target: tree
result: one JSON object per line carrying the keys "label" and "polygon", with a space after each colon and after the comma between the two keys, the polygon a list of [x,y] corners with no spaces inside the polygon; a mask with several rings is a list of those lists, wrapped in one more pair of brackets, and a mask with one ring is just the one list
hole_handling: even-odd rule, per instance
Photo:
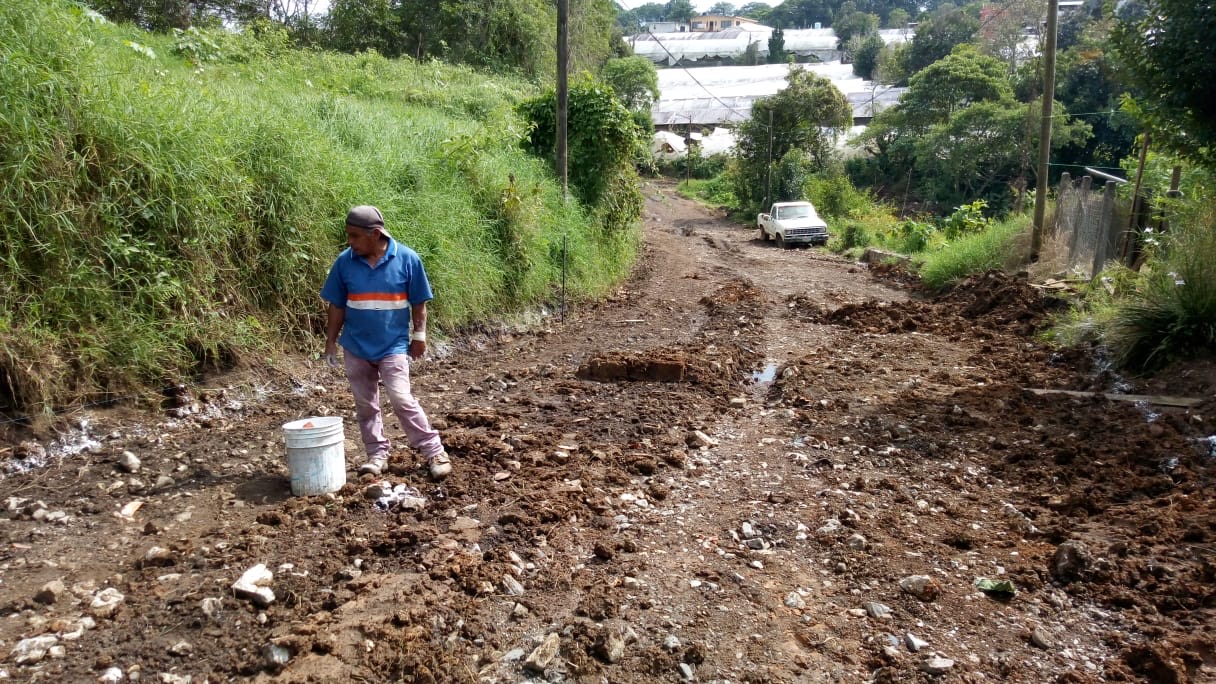
{"label": "tree", "polygon": [[1045,13],[1041,0],[1003,0],[998,3],[992,3],[986,6],[979,35],[985,52],[1006,62],[1011,75],[1019,66],[1037,52],[1037,48],[1026,45],[1025,28],[1041,26]]}
{"label": "tree", "polygon": [[666,20],[681,23],[688,23],[697,13],[690,0],[671,0],[666,4],[665,15]]}
{"label": "tree", "polygon": [[[1003,63],[969,45],[957,47],[954,52],[911,77],[908,91],[897,105],[877,115],[864,135],[874,153],[868,175],[877,182],[903,185],[910,182],[922,198],[946,207],[984,198],[997,211],[1009,206],[1012,195],[1009,189],[1022,174],[1022,161],[1036,148],[1037,125],[1026,135],[1026,105],[1016,101]],[[1083,142],[1090,132],[1086,124],[1068,120],[1063,105],[1057,104],[1057,113],[1064,114],[1053,128],[1053,149],[1060,149]]]}
{"label": "tree", "polygon": [[1216,14],[1211,3],[1192,0],[1144,0],[1145,13],[1120,18],[1112,34],[1114,51],[1126,76],[1136,90],[1135,109],[1140,118],[1152,131],[1154,140],[1209,168],[1216,168],[1216,39]]}
{"label": "tree", "polygon": [[601,69],[601,79],[612,87],[618,98],[627,109],[634,110],[644,109],[648,112],[652,102],[658,99],[659,94],[657,71],[652,61],[646,57],[634,56],[608,60]]}
{"label": "tree", "polygon": [[726,16],[735,16],[737,9],[734,4],[727,2],[718,2],[707,10],[707,14]]}
{"label": "tree", "polygon": [[845,97],[829,80],[797,67],[791,67],[786,87],[773,96],[759,99],[753,105],[751,118],[739,125],[733,179],[736,194],[749,210],[758,208],[766,198],[770,161],[778,162],[792,150],[800,150],[814,167],[822,168],[831,158],[836,136],[852,123],[852,110]]}
{"label": "tree", "polygon": [[877,33],[880,21],[877,15],[860,12],[854,12],[842,16],[832,26],[838,38],[838,46],[843,49],[854,36],[863,39],[869,35]]}
{"label": "tree", "polygon": [[900,8],[895,8],[889,14],[885,24],[886,28],[899,29],[905,28],[910,19],[910,13]]}
{"label": "tree", "polygon": [[971,42],[974,38],[979,27],[978,20],[961,10],[951,9],[932,16],[919,24],[908,48],[904,70],[907,74],[913,74],[947,56],[959,44]]}
{"label": "tree", "polygon": [[768,23],[768,19],[773,9],[770,5],[759,2],[750,2],[738,8],[735,15],[752,19],[762,24]]}
{"label": "tree", "polygon": [[[637,128],[629,112],[616,98],[610,90],[588,77],[572,79],[568,92],[568,153],[570,186],[576,197],[588,208],[597,208],[602,212],[605,227],[610,230],[625,229],[639,215],[641,207],[641,197],[632,161],[637,143]],[[556,138],[556,91],[550,88],[545,94],[520,104],[518,108],[522,116],[532,124],[528,137],[522,143],[531,154],[553,163]]]}
{"label": "tree", "polygon": [[666,17],[667,11],[667,6],[656,2],[649,2],[638,7],[633,10],[640,22],[645,23],[651,23],[661,21]]}
{"label": "tree", "polygon": [[884,43],[881,37],[876,34],[871,34],[862,39],[852,39],[857,42],[848,49],[851,54],[854,74],[866,80],[873,80],[878,69],[880,54],[884,47]]}
{"label": "tree", "polygon": [[781,63],[785,62],[784,39],[784,33],[782,27],[775,27],[768,40],[768,56],[767,61],[770,63]]}

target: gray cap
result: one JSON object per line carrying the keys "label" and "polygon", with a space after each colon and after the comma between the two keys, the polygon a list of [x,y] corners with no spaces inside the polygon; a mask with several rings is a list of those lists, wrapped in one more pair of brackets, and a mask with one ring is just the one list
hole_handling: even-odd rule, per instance
{"label": "gray cap", "polygon": [[390,236],[385,227],[383,216],[377,207],[369,205],[362,205],[351,208],[346,217],[345,224],[366,229],[378,229],[386,236]]}

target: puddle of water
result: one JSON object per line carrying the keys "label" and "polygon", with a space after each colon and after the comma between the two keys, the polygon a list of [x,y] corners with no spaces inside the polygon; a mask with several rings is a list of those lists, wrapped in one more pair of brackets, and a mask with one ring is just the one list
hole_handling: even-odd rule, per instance
{"label": "puddle of water", "polygon": [[750,374],[753,382],[760,383],[771,383],[775,378],[778,364],[774,362],[769,362],[762,370],[754,371]]}

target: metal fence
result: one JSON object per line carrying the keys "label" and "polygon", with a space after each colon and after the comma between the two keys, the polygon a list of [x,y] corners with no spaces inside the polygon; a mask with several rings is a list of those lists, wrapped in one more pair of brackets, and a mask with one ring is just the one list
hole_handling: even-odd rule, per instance
{"label": "metal fence", "polygon": [[1053,241],[1059,253],[1067,252],[1066,268],[1070,272],[1092,277],[1100,272],[1107,260],[1119,258],[1120,242],[1125,226],[1116,216],[1116,181],[1106,181],[1102,187],[1094,187],[1093,179],[1089,175],[1074,180],[1069,173],[1063,173],[1057,196]]}

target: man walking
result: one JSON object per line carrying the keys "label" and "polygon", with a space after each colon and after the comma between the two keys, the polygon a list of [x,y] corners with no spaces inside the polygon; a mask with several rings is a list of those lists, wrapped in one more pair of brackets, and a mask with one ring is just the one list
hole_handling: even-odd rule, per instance
{"label": "man walking", "polygon": [[374,206],[365,205],[353,207],[347,214],[345,229],[349,247],[338,256],[320,293],[328,304],[325,358],[330,367],[337,367],[337,344],[342,345],[344,367],[356,404],[356,415],[368,460],[357,470],[361,474],[378,475],[387,468],[391,445],[384,433],[379,388],[382,381],[394,413],[406,434],[410,446],[426,458],[431,477],[437,480],[448,476],[452,467],[439,436],[410,390],[409,360],[421,358],[426,352],[427,303],[433,296],[421,259],[415,251],[393,239],[385,228],[382,213]]}

